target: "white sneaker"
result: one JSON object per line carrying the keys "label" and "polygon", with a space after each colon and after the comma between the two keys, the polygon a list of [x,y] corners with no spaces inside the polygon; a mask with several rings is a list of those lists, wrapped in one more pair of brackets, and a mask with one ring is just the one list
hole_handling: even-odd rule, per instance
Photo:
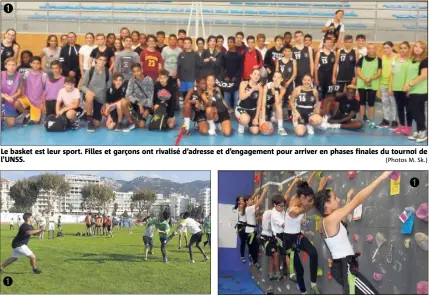
{"label": "white sneaker", "polygon": [[325,130],[326,130],[330,127],[328,122],[324,120],[321,124],[322,125],[317,126],[320,128],[318,129]]}
{"label": "white sneaker", "polygon": [[195,261],[193,260],[189,260],[189,263],[194,264],[195,264]]}
{"label": "white sneaker", "polygon": [[208,132],[209,135],[212,136],[216,136],[217,134],[216,135],[216,130],[214,129],[209,129]]}
{"label": "white sneaker", "polygon": [[278,134],[281,136],[287,136],[288,135],[284,128],[279,128],[278,130]]}
{"label": "white sneaker", "polygon": [[427,131],[420,131],[419,133],[418,131],[418,136],[416,140],[416,142],[422,142],[427,141]]}
{"label": "white sneaker", "polygon": [[238,128],[238,132],[242,134],[244,134],[245,130],[245,127],[244,126],[239,124]]}
{"label": "white sneaker", "polygon": [[306,125],[307,131],[307,133],[310,135],[314,135],[314,131],[313,126],[312,126],[308,124]]}
{"label": "white sneaker", "polygon": [[416,140],[418,138],[419,134],[419,132],[413,132],[412,135],[411,135],[407,138],[411,140]]}

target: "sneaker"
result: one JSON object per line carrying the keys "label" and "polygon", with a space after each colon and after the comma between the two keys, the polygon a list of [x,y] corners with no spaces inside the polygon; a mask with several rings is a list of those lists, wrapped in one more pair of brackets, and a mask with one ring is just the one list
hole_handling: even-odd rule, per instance
{"label": "sneaker", "polygon": [[69,127],[71,130],[75,130],[79,129],[80,123],[79,119],[75,119],[77,120],[71,120],[69,123]]}
{"label": "sneaker", "polygon": [[36,121],[35,123],[34,121],[30,119],[28,122],[28,125],[36,125]]}
{"label": "sneaker", "polygon": [[241,261],[242,263],[246,263],[246,258],[245,257],[241,257]]}
{"label": "sneaker", "polygon": [[30,119],[30,115],[28,114],[26,115],[25,115],[24,119],[23,117],[22,126],[26,127],[24,126],[28,126]]}
{"label": "sneaker", "polygon": [[363,118],[363,121],[366,121],[368,124],[370,121],[366,115],[366,113]]}
{"label": "sneaker", "polygon": [[152,256],[154,255],[154,252],[153,251],[149,251],[149,253],[148,254]]}
{"label": "sneaker", "polygon": [[215,130],[209,129],[208,132],[209,135],[212,136],[216,136],[217,134],[216,135],[216,130],[214,129]]}
{"label": "sneaker", "polygon": [[208,241],[206,241],[203,243],[204,245],[205,248],[208,243]]}
{"label": "sneaker", "polygon": [[296,274],[292,274],[291,276],[290,274],[289,280],[291,280],[293,282],[297,283]]}
{"label": "sneaker", "polygon": [[279,130],[278,128],[278,134],[281,136],[287,136],[288,135],[284,128],[280,128]]}
{"label": "sneaker", "polygon": [[144,261],[147,261],[149,259],[146,257],[145,256]]}
{"label": "sneaker", "polygon": [[418,136],[416,140],[416,142],[422,142],[427,141],[427,131],[420,131],[419,133],[418,131]]}
{"label": "sneaker", "polygon": [[396,130],[397,129],[399,125],[397,121],[392,121],[390,128],[390,130]]}
{"label": "sneaker", "polygon": [[114,131],[119,132],[123,131],[123,124],[120,122],[116,124]]}
{"label": "sneaker", "polygon": [[199,125],[196,121],[194,124],[194,127],[192,127],[196,130],[199,130]]}
{"label": "sneaker", "polygon": [[185,137],[189,137],[191,135],[191,131],[189,129],[185,129],[184,136]]}
{"label": "sneaker", "polygon": [[313,126],[312,126],[308,124],[306,125],[307,131],[307,133],[310,135],[314,135],[314,131]]}
{"label": "sneaker", "polygon": [[404,127],[400,125],[395,129],[392,131],[397,134],[402,134],[404,131]]}
{"label": "sneaker", "polygon": [[134,129],[135,127],[136,126],[132,123],[127,123],[127,125],[123,127],[123,130],[122,131],[126,133],[127,133]]}
{"label": "sneaker", "polygon": [[165,257],[163,260],[163,263],[167,263],[168,261],[167,257],[166,259]]}
{"label": "sneaker", "polygon": [[89,123],[88,121],[87,131],[91,133],[95,132],[95,127],[93,123],[92,122],[91,120]]}
{"label": "sneaker", "polygon": [[254,264],[258,271],[261,272],[262,271],[262,267],[258,262]]}
{"label": "sneaker", "polygon": [[412,131],[412,127],[410,126],[403,126],[402,130],[402,134],[406,136],[410,136],[410,135]]}
{"label": "sneaker", "polygon": [[39,269],[35,268],[34,270],[33,268],[33,273],[36,274],[40,274],[41,272]]}
{"label": "sneaker", "polygon": [[408,136],[408,139],[412,140],[416,140],[418,138],[419,132],[415,132],[413,133],[411,134],[413,135]]}
{"label": "sneaker", "polygon": [[269,274],[269,280],[274,281],[272,280],[276,280],[276,276],[272,275]]}
{"label": "sneaker", "polygon": [[377,128],[388,128],[389,126],[389,121],[384,119],[379,123],[381,124],[378,124]]}
{"label": "sneaker", "polygon": [[321,294],[320,291],[317,286],[315,286],[311,288],[312,294]]}
{"label": "sneaker", "polygon": [[189,260],[189,263],[194,264],[195,264],[195,261],[193,260]]}
{"label": "sneaker", "polygon": [[329,127],[329,122],[328,124],[327,120],[323,120],[322,122],[323,123],[318,126],[319,128],[319,129],[323,130],[327,130]]}

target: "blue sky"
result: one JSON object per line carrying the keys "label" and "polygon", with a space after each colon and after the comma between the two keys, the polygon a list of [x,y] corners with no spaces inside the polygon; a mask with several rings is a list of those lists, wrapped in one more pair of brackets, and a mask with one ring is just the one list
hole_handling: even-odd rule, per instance
{"label": "blue sky", "polygon": [[96,175],[102,177],[107,177],[112,178],[116,180],[125,180],[129,181],[140,176],[144,176],[148,177],[165,179],[180,183],[191,182],[197,180],[210,180],[210,171],[1,171],[1,177],[10,180],[16,180],[36,175],[47,172],[51,173],[68,174],[89,174]]}

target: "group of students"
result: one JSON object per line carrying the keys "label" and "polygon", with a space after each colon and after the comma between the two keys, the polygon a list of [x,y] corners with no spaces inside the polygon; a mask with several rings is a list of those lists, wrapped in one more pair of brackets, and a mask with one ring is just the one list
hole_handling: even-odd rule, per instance
{"label": "group of students", "polygon": [[[227,38],[228,50],[224,47],[224,36],[209,36],[206,41],[198,37],[194,51],[193,40],[182,30],[169,36],[166,46],[166,34],[161,31],[154,35],[148,35],[122,28],[118,40],[112,35],[86,33],[84,46],[76,45],[76,34],[72,32],[67,35],[67,43],[60,49],[56,35],[49,36],[42,57],[22,54],[21,63],[27,62],[19,67],[14,56],[2,60],[2,101],[7,125],[14,126],[17,112],[24,116],[23,125],[41,122],[41,113],[64,118],[71,129],[79,128],[79,119],[84,113],[88,124],[88,132],[94,132],[104,121],[107,129],[128,132],[136,127],[157,130],[175,128],[175,111],[179,109],[179,100],[184,99],[183,112],[185,135],[191,134],[190,122],[194,121],[201,134],[216,135],[218,128],[225,137],[232,134],[231,121],[234,113],[239,124],[238,133],[244,133],[247,126],[251,134],[265,133],[271,122],[278,123],[278,134],[287,136],[282,119],[292,119],[297,136],[314,133],[313,126],[319,126],[323,131],[328,128],[361,129],[366,121],[370,127],[376,127],[374,120],[376,95],[381,96],[383,107],[383,120],[377,127],[387,127],[419,142],[427,140],[427,130],[424,107],[427,97],[427,44],[419,40],[411,46],[407,41],[400,44],[399,53],[395,52],[393,43],[389,41],[383,44],[384,55],[378,58],[376,44],[366,44],[366,35],[357,35],[355,48],[353,35],[344,35],[343,11],[338,9],[333,20],[327,23],[323,29],[324,35],[320,48],[312,48],[312,36],[299,31],[274,37],[274,47],[266,48],[266,35],[246,36],[247,46],[242,31]],[[2,42],[2,57],[16,55],[16,32],[8,29]],[[412,133],[413,120],[417,126],[417,132]],[[355,99],[357,90],[359,100]]]}
{"label": "group of students", "polygon": [[109,216],[98,214],[94,214],[88,213],[85,217],[84,221],[86,226],[86,235],[89,236],[106,235],[110,237],[113,237],[112,228],[113,228],[113,224],[112,220]]}
{"label": "group of students", "polygon": [[[148,254],[153,255],[153,238],[155,230],[159,233],[160,244],[164,263],[168,262],[167,252],[166,247],[169,241],[171,241],[174,236],[179,235],[179,250],[181,247],[181,239],[184,235],[186,243],[186,246],[189,250],[190,259],[189,262],[193,264],[195,263],[192,248],[195,243],[195,246],[204,257],[204,261],[208,261],[209,258],[199,244],[202,242],[203,234],[203,229],[207,239],[204,243],[204,247],[208,244],[211,245],[211,227],[210,216],[204,220],[204,226],[199,223],[194,219],[190,217],[190,212],[185,212],[182,219],[174,232],[170,236],[169,234],[172,226],[169,212],[165,210],[162,214],[162,218],[158,219],[152,218],[151,217],[145,218],[146,227],[143,236],[143,241],[145,248],[145,256],[144,260],[148,260]],[[187,239],[187,230],[192,234],[188,244]]]}
{"label": "group of students", "polygon": [[[331,275],[343,288],[343,294],[378,294],[370,282],[360,273],[357,259],[359,254],[354,252],[352,245],[348,237],[346,218],[351,213],[369,197],[379,184],[388,178],[392,172],[384,172],[371,183],[354,196],[348,194],[346,203],[342,208],[340,200],[332,189],[325,188],[328,178],[322,178],[316,192],[310,187],[316,172],[313,172],[307,181],[296,178],[286,191],[285,195],[274,194],[271,199],[272,207],[264,211],[261,224],[261,230],[258,234],[258,225],[257,218],[259,208],[267,194],[267,185],[259,197],[259,189],[250,197],[237,197],[236,206],[238,216],[237,231],[241,242],[240,247],[241,262],[246,263],[245,252],[247,244],[250,259],[254,266],[261,272],[262,268],[258,260],[258,254],[261,244],[265,251],[265,255],[269,258],[269,280],[280,280],[288,274],[290,280],[297,283],[297,287],[302,294],[306,294],[307,290],[304,281],[304,270],[299,254],[302,250],[308,254],[310,262],[310,270],[311,290],[313,294],[321,294],[317,285],[318,253],[315,247],[303,233],[301,229],[302,222],[306,213],[313,208],[317,209],[322,217],[321,235],[331,253],[332,258]],[[293,189],[297,186],[296,193],[291,197]],[[283,274],[279,271],[283,268]]]}

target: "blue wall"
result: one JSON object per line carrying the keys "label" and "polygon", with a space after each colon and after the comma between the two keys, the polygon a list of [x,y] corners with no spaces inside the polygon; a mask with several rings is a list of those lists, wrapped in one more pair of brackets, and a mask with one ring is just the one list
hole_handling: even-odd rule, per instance
{"label": "blue wall", "polygon": [[[229,204],[234,205],[236,197],[240,195],[252,195],[254,188],[254,171],[219,171],[218,178],[218,198],[220,204]],[[248,270],[248,265],[240,262],[239,249],[223,248],[219,248],[218,257],[219,273],[226,272]],[[220,236],[223,232],[219,232]],[[238,241],[236,245],[240,245]]]}

